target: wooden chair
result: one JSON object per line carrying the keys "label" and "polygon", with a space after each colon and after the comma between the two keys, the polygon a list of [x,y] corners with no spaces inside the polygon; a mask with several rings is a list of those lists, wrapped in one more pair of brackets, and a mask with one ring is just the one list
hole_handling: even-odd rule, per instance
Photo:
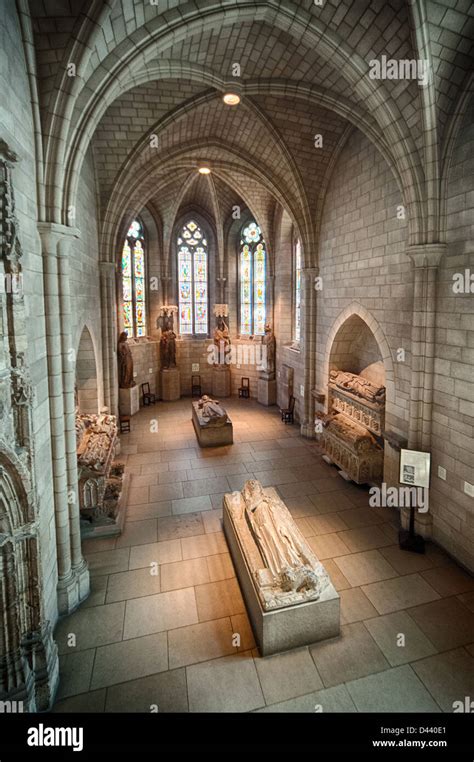
{"label": "wooden chair", "polygon": [[120,432],[121,433],[126,433],[131,431],[131,427],[130,416],[121,415],[119,418]]}
{"label": "wooden chair", "polygon": [[202,397],[201,382],[200,375],[192,375],[192,397],[197,396]]}
{"label": "wooden chair", "polygon": [[156,400],[156,395],[150,392],[150,386],[148,382],[146,382],[141,384],[142,398],[142,402],[144,406],[150,405],[151,404],[155,404]]}
{"label": "wooden chair", "polygon": [[249,398],[250,396],[250,385],[249,378],[245,377],[241,377],[241,385],[238,389],[238,396],[242,398]]}
{"label": "wooden chair", "polygon": [[284,409],[280,409],[281,419],[285,424],[289,423],[294,424],[294,415],[295,397],[291,394],[289,398],[288,408]]}

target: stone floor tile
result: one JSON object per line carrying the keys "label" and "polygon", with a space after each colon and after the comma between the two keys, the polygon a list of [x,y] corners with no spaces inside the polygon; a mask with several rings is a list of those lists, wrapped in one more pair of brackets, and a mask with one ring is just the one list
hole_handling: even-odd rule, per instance
{"label": "stone floor tile", "polygon": [[346,624],[362,620],[371,617],[377,616],[377,611],[370,602],[359,587],[355,587],[350,589],[340,591],[341,620],[341,624]]}
{"label": "stone floor tile", "polygon": [[[122,640],[123,620],[125,605],[122,601],[101,606],[82,609],[80,608],[66,618],[60,620],[55,630],[54,637],[58,645],[59,653],[63,654],[85,650],[101,645]],[[71,635],[75,635],[75,644],[71,646]]]}
{"label": "stone floor tile", "polygon": [[[460,648],[423,659],[412,664],[413,669],[444,712],[452,712],[456,709],[465,711],[465,698],[469,698],[468,706],[474,698],[474,658],[464,648]],[[455,702],[461,702],[461,706],[456,706]]]}
{"label": "stone floor tile", "polygon": [[348,548],[336,532],[317,536],[309,536],[307,539],[308,543],[315,553],[319,560],[324,560],[330,558],[334,558],[338,556],[346,556],[349,552]]}
{"label": "stone floor tile", "polygon": [[190,481],[183,483],[183,496],[186,498],[194,498],[204,496],[208,497],[211,493],[220,493],[229,491],[229,484],[227,478],[220,476],[222,477],[207,478]]}
{"label": "stone floor tile", "polygon": [[[344,589],[350,588],[351,586],[348,580],[343,574],[340,569],[336,564],[334,560],[330,559],[325,559],[323,565],[329,575],[330,579],[335,588],[338,592]],[[327,538],[330,535],[326,535]]]}
{"label": "stone floor tile", "polygon": [[106,598],[106,602],[109,603],[155,594],[160,592],[160,580],[159,567],[151,568],[144,568],[124,572],[120,572],[109,576]]}
{"label": "stone floor tile", "polygon": [[[183,482],[177,481],[175,483],[167,484],[160,484],[157,486],[153,486],[149,487],[149,501],[152,502],[154,501],[171,500],[179,499],[184,497],[183,488]],[[143,500],[138,502],[144,502]]]}
{"label": "stone floor tile", "polygon": [[474,642],[474,614],[456,598],[452,597],[417,606],[408,610],[409,614],[439,651],[452,649]]}
{"label": "stone floor tile", "polygon": [[340,556],[334,559],[335,563],[353,587],[392,578],[398,575],[391,566],[383,557],[378,550],[371,550],[358,553]]}
{"label": "stone floor tile", "polygon": [[346,686],[359,712],[398,712],[402,713],[421,712],[440,712],[439,707],[409,665],[403,665],[372,675],[348,682]]}
{"label": "stone floor tile", "polygon": [[469,592],[461,594],[457,596],[460,601],[471,611],[474,612],[474,591],[470,592]]}
{"label": "stone floor tile", "polygon": [[357,622],[341,626],[341,636],[331,640],[318,643],[310,647],[310,653],[326,688],[363,676],[386,669],[390,666],[363,623]]}
{"label": "stone floor tile", "polygon": [[220,554],[207,556],[206,559],[208,567],[210,580],[212,582],[235,577],[235,571],[231,557],[229,553],[222,553]]}
{"label": "stone floor tile", "polygon": [[201,558],[189,559],[168,564],[164,564],[160,567],[161,587],[162,592],[211,582],[206,558]]}
{"label": "stone floor tile", "polygon": [[60,656],[59,662],[60,680],[56,699],[59,700],[82,693],[88,692],[89,690],[95,655],[95,649],[88,649],[90,650],[75,651]]}
{"label": "stone floor tile", "polygon": [[196,585],[195,589],[197,609],[200,621],[215,619],[245,612],[245,607],[238,582],[236,578],[233,578],[211,583]]}
{"label": "stone floor tile", "polygon": [[148,676],[107,688],[105,712],[127,712],[148,713],[153,710],[162,713],[179,713],[188,711],[186,677],[184,669],[177,669]]}
{"label": "stone floor tile", "polygon": [[148,519],[139,521],[127,521],[121,535],[117,539],[116,548],[141,545],[157,541],[157,519]]}
{"label": "stone floor tile", "polygon": [[54,713],[104,713],[106,693],[106,689],[103,689],[84,693],[58,701],[50,711]]}
{"label": "stone floor tile", "polygon": [[267,704],[273,704],[322,689],[323,685],[307,647],[272,656],[256,658],[255,664],[265,699]]}
{"label": "stone floor tile", "polygon": [[197,623],[198,618],[194,588],[188,587],[151,596],[129,600],[126,604],[123,639],[125,640],[163,631],[191,624]]}
{"label": "stone floor tile", "polygon": [[393,540],[387,537],[382,529],[382,525],[373,526],[347,530],[340,533],[341,538],[353,553],[379,548],[393,544]]}
{"label": "stone floor tile", "polygon": [[166,633],[163,632],[98,648],[96,654],[92,676],[91,685],[92,689],[105,687],[163,671],[168,670],[168,653]]}
{"label": "stone floor tile", "polygon": [[[344,491],[334,491],[336,492],[322,493],[324,494],[316,493],[310,495],[309,499],[320,515],[321,514],[343,512],[350,509],[354,510],[353,504]],[[349,528],[349,523],[344,525]]]}
{"label": "stone floor tile", "polygon": [[404,609],[432,601],[439,598],[439,594],[418,574],[413,574],[364,585],[362,588],[364,592],[376,608],[380,614],[386,614],[397,610]]}
{"label": "stone floor tile", "polygon": [[253,658],[246,653],[242,653],[186,667],[190,711],[197,712],[248,712],[264,705],[264,700]]}
{"label": "stone floor tile", "polygon": [[425,571],[421,572],[421,576],[443,597],[447,597],[471,591],[474,591],[474,577],[469,574],[458,567],[452,566],[447,567],[438,567]]}
{"label": "stone floor tile", "polygon": [[175,516],[165,517],[158,519],[158,538],[160,541],[177,539],[205,533],[201,512],[194,512]]}
{"label": "stone floor tile", "polygon": [[215,533],[186,537],[181,540],[183,559],[200,557],[201,556],[209,556],[228,552],[228,547],[223,533],[215,532]]}
{"label": "stone floor tile", "polygon": [[282,702],[274,704],[258,710],[259,713],[316,713],[355,713],[357,710],[349,694],[345,685],[337,685],[339,686],[325,689]]}
{"label": "stone floor tile", "polygon": [[197,497],[187,497],[177,500],[172,500],[172,514],[175,515],[186,514],[199,512],[212,511],[212,504],[208,494]]}
{"label": "stone floor tile", "polygon": [[168,631],[169,663],[170,669],[189,665],[228,655],[236,652],[236,648],[233,643],[233,631],[230,618],[225,617]]}
{"label": "stone floor tile", "polygon": [[81,609],[90,608],[88,607],[103,605],[105,602],[108,579],[108,575],[102,575],[98,576],[90,576],[90,592],[89,596],[81,605]]}
{"label": "stone floor tile", "polygon": [[[406,611],[399,611],[390,614],[365,620],[365,625],[391,665],[396,666],[429,656],[436,653],[436,648],[412,619]],[[399,637],[403,635],[403,640]]]}
{"label": "stone floor tile", "polygon": [[181,542],[178,538],[173,540],[167,540],[134,547],[131,548],[130,557],[130,570],[147,567],[151,564],[163,564],[182,560]]}
{"label": "stone floor tile", "polygon": [[96,553],[88,554],[86,558],[88,563],[90,576],[108,575],[108,574],[126,570],[128,569],[130,553],[130,548],[127,547],[116,550],[109,550]]}
{"label": "stone floor tile", "polygon": [[127,521],[141,521],[149,519],[156,519],[165,516],[171,515],[172,501],[161,501],[157,502],[153,502],[127,507]]}

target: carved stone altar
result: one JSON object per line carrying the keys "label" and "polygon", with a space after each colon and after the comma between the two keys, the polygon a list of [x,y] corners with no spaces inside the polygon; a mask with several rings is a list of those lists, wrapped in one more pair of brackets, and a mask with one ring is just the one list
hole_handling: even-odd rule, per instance
{"label": "carved stone altar", "polygon": [[99,536],[115,536],[121,533],[123,527],[128,479],[124,477],[124,468],[122,464],[113,464],[117,440],[117,426],[115,416],[103,414],[97,415],[83,415],[76,413],[76,434],[79,486],[79,497],[81,516],[81,533],[82,537]]}
{"label": "carved stone altar", "polygon": [[192,401],[192,418],[193,424],[200,447],[219,446],[233,444],[233,428],[232,423],[225,410],[218,401],[205,395],[198,401]]}
{"label": "carved stone altar", "polygon": [[224,530],[243,593],[255,637],[262,655],[266,655],[312,643],[338,635],[340,627],[340,605],[339,597],[324,568],[315,555],[274,488],[263,489],[259,481],[249,480],[242,491],[224,495],[223,506]]}
{"label": "carved stone altar", "polygon": [[327,459],[337,464],[349,478],[359,484],[381,482],[383,477],[383,448],[376,437],[381,437],[384,425],[385,409],[385,387],[376,385],[360,375],[334,369],[330,372],[329,389],[329,414],[323,418],[324,426],[322,440]]}

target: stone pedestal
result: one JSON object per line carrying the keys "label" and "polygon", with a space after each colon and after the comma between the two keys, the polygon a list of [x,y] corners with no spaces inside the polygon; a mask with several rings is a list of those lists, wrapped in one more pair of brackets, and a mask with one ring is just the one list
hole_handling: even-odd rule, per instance
{"label": "stone pedestal", "polygon": [[139,411],[139,390],[138,386],[125,389],[119,389],[119,405],[120,415],[132,416]]}
{"label": "stone pedestal", "polygon": [[180,373],[178,368],[170,368],[161,370],[161,397],[163,401],[175,401],[180,399]]}
{"label": "stone pedestal", "polygon": [[[248,558],[255,558],[258,566],[260,558],[258,550],[253,548],[249,551],[248,538],[241,537],[233,519],[228,500],[231,495],[223,495],[223,524],[224,532],[240,585],[255,638],[261,655],[265,656],[311,644],[326,639],[338,636],[340,632],[340,598],[332,583],[327,584],[318,599],[284,606],[280,608],[264,609],[256,585],[255,570],[249,567]],[[264,493],[270,498],[279,499],[274,488],[266,488]]]}
{"label": "stone pedestal", "polygon": [[231,395],[231,382],[230,367],[226,365],[214,365],[212,373],[212,396],[218,399],[228,397]]}
{"label": "stone pedestal", "polygon": [[259,403],[266,406],[270,406],[276,404],[277,398],[277,386],[274,374],[266,374],[264,373],[259,376],[258,383],[258,390],[257,395]]}

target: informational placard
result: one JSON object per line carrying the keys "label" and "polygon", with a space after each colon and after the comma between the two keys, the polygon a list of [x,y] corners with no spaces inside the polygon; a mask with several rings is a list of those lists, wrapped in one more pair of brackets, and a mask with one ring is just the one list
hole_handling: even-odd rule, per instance
{"label": "informational placard", "polygon": [[400,458],[400,483],[412,486],[427,488],[429,487],[430,471],[430,464],[431,454],[424,452],[406,449],[401,449]]}
{"label": "informational placard", "polygon": [[192,372],[194,373],[198,373],[200,369],[200,364],[198,363],[192,363]]}

